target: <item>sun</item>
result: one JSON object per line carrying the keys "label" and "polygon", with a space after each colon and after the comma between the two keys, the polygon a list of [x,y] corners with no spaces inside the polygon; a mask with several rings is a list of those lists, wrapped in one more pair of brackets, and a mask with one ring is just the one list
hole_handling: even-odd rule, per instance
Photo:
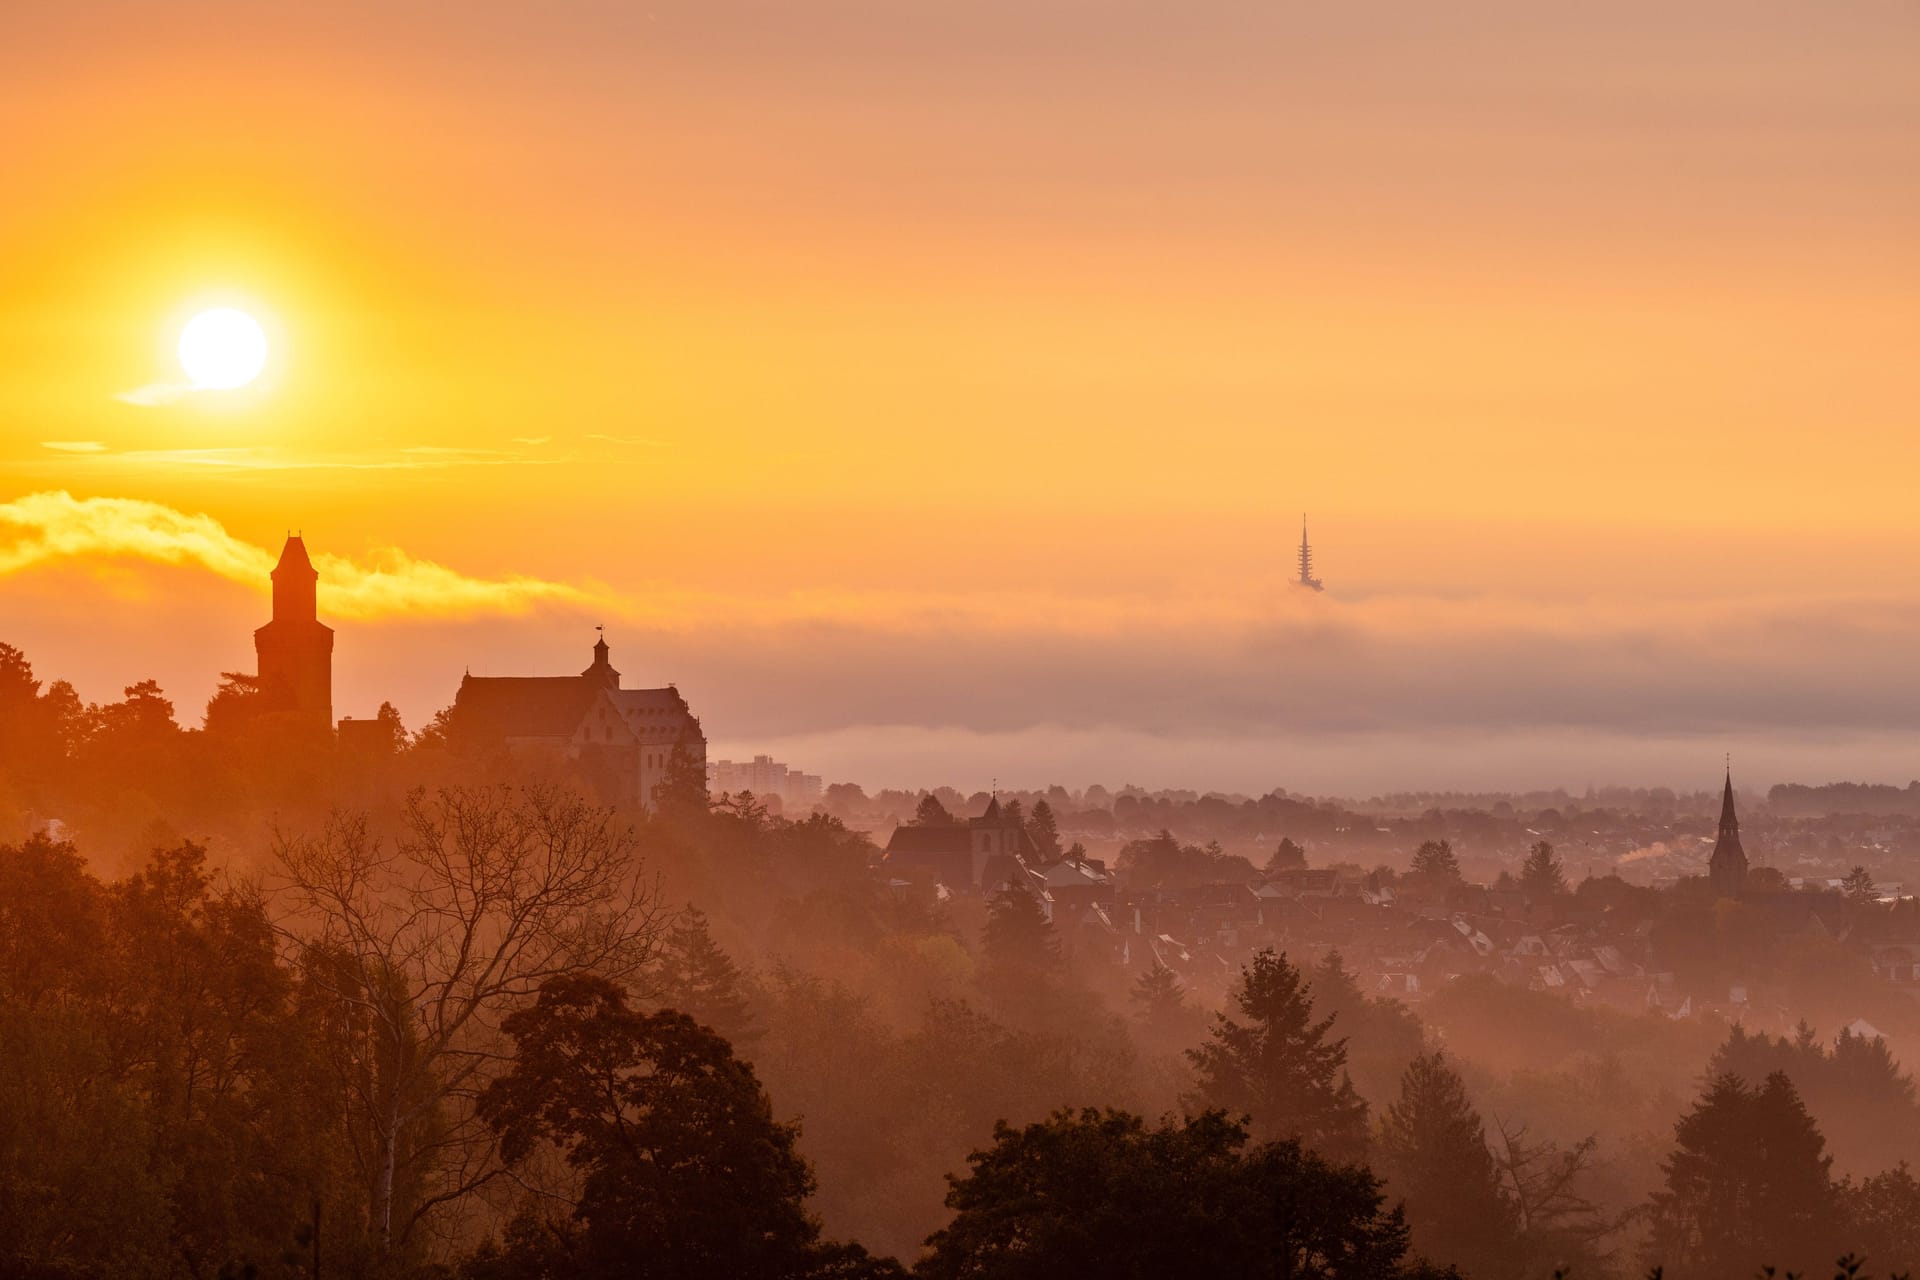
{"label": "sun", "polygon": [[250,384],[263,371],[269,350],[265,329],[251,316],[237,308],[221,307],[199,312],[186,324],[180,335],[177,350],[180,363],[194,389],[229,390]]}

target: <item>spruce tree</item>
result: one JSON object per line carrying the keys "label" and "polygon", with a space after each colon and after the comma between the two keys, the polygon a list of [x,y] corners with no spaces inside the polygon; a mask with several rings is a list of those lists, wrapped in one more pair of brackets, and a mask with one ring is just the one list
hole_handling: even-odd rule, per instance
{"label": "spruce tree", "polygon": [[952,814],[936,796],[930,793],[920,800],[913,821],[914,826],[952,826],[954,822]]}
{"label": "spruce tree", "polygon": [[1314,1019],[1312,998],[1300,972],[1284,956],[1264,948],[1245,969],[1233,999],[1245,1022],[1219,1014],[1209,1042],[1187,1053],[1198,1077],[1196,1108],[1217,1108],[1251,1118],[1253,1132],[1263,1140],[1296,1138],[1330,1160],[1361,1160],[1365,1155],[1367,1111],[1346,1073],[1346,1040],[1328,1037],[1334,1018]]}
{"label": "spruce tree", "polygon": [[1676,1124],[1676,1149],[1663,1164],[1664,1186],[1655,1192],[1651,1205],[1650,1261],[1684,1275],[1750,1275],[1763,1266],[1804,1272],[1825,1264],[1847,1245],[1831,1235],[1837,1207],[1824,1140],[1787,1075],[1775,1071],[1757,1090],[1731,1074],[1713,1078],[1692,1110]]}
{"label": "spruce tree", "polygon": [[1539,897],[1549,897],[1565,893],[1567,888],[1561,864],[1550,842],[1542,840],[1533,845],[1522,867],[1520,882],[1523,888]]}
{"label": "spruce tree", "polygon": [[1414,1249],[1434,1265],[1458,1267],[1464,1274],[1482,1280],[1513,1273],[1517,1242],[1515,1211],[1488,1143],[1482,1119],[1469,1101],[1461,1077],[1446,1064],[1442,1052],[1417,1057],[1404,1073],[1399,1100],[1388,1106],[1378,1133],[1378,1165],[1392,1195],[1403,1198]]}
{"label": "spruce tree", "polygon": [[697,1023],[709,1027],[735,1045],[744,1045],[758,1038],[762,1031],[754,1025],[744,980],[737,966],[711,937],[706,914],[690,904],[669,929],[651,974],[659,1005],[685,1013]]}
{"label": "spruce tree", "polygon": [[990,905],[983,938],[986,957],[994,965],[1048,968],[1058,960],[1058,944],[1052,926],[1035,895],[1019,885],[1010,884],[994,897]]}
{"label": "spruce tree", "polygon": [[1193,1028],[1195,1022],[1194,1011],[1188,1004],[1176,972],[1157,962],[1137,979],[1129,995],[1134,1020],[1153,1040],[1163,1043],[1176,1040]]}
{"label": "spruce tree", "polygon": [[1290,838],[1283,838],[1265,865],[1266,874],[1273,875],[1282,871],[1303,869],[1307,866],[1306,853],[1303,847]]}
{"label": "spruce tree", "polygon": [[1061,856],[1062,848],[1055,814],[1050,804],[1044,799],[1039,799],[1035,804],[1026,824],[1028,834],[1036,847],[1040,861],[1044,864],[1055,861]]}
{"label": "spruce tree", "polygon": [[1413,856],[1410,869],[1413,874],[1428,876],[1442,880],[1458,881],[1462,878],[1457,858],[1452,849],[1450,840],[1426,840],[1418,848]]}

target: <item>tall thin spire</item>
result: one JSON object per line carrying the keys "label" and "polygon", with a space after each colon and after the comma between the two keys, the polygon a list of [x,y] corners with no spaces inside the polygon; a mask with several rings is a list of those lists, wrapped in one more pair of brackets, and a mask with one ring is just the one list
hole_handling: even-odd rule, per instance
{"label": "tall thin spire", "polygon": [[1748,867],[1748,861],[1741,843],[1729,762],[1725,780],[1722,809],[1716,841],[1709,863],[1709,879],[1717,897],[1737,897],[1742,892]]}
{"label": "tall thin spire", "polygon": [[1323,582],[1312,574],[1312,553],[1307,531],[1307,518],[1303,512],[1302,521],[1302,535],[1299,552],[1298,563],[1299,575],[1296,584],[1317,591],[1323,590]]}

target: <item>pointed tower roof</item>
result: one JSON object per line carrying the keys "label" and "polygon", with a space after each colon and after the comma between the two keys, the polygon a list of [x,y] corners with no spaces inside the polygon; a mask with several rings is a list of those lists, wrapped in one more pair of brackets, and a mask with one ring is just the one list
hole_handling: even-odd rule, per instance
{"label": "pointed tower roof", "polygon": [[1716,894],[1723,897],[1735,897],[1743,890],[1748,864],[1741,842],[1729,767],[1724,785],[1722,810],[1715,846],[1709,862],[1709,877]]}
{"label": "pointed tower roof", "polygon": [[301,534],[289,534],[286,540],[274,571],[276,574],[287,568],[296,568],[311,572],[315,572]]}
{"label": "pointed tower roof", "polygon": [[1311,547],[1308,538],[1306,513],[1302,514],[1302,536],[1298,556],[1298,572],[1297,585],[1309,588],[1316,591],[1323,590],[1323,583],[1312,574],[1313,563]]}
{"label": "pointed tower roof", "polygon": [[620,684],[620,673],[611,667],[609,659],[610,649],[602,630],[593,648],[594,660],[591,666],[580,674],[585,679],[596,681],[613,689],[618,689]]}

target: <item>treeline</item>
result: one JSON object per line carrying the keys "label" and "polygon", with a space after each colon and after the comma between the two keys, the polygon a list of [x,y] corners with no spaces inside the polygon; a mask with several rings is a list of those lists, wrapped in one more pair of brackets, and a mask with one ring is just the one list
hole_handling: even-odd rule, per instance
{"label": "treeline", "polygon": [[[1485,1123],[1461,1067],[1399,1006],[1363,996],[1335,955],[1308,969],[1263,951],[1237,977],[1228,1008],[1210,1016],[1160,967],[1130,983],[1112,1014],[1030,896],[1002,894],[973,926],[886,892],[864,875],[863,842],[829,818],[787,823],[739,801],[712,808],[689,786],[637,829],[563,791],[490,787],[415,794],[388,829],[349,813],[275,839],[272,873],[251,884],[214,875],[194,845],[158,851],[138,874],[103,882],[71,847],[39,838],[0,850],[0,1274],[31,1276],[783,1277],[1237,1274],[1341,1277],[1609,1275],[1659,1260],[1676,1276],[1825,1263],[1848,1249],[1903,1268],[1919,1257],[1920,1188],[1904,1167],[1840,1180],[1797,1081],[1826,1101],[1860,1099],[1844,1141],[1899,1150],[1914,1130],[1913,1086],[1880,1047],[1735,1036],[1722,1045],[1705,1088],[1674,1129],[1653,1194],[1621,1210],[1595,1195],[1594,1141],[1548,1142],[1511,1118]],[[703,913],[669,903],[656,862],[679,884],[702,883],[793,958],[751,974],[733,961]]]}
{"label": "treeline", "polygon": [[1818,817],[1836,814],[1920,816],[1920,781],[1913,781],[1903,788],[1889,785],[1843,782],[1820,785],[1777,784],[1770,788],[1768,795],[1769,806],[1776,815],[1784,817]]}

